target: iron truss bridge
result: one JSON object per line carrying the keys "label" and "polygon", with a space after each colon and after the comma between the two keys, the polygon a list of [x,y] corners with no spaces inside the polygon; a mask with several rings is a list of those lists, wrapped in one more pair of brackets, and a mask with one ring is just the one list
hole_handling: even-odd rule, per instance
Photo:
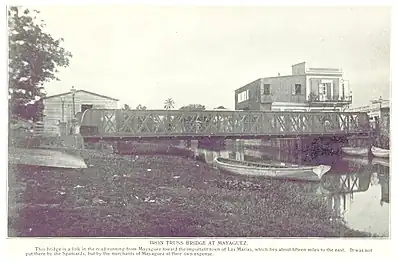
{"label": "iron truss bridge", "polygon": [[242,111],[195,111],[173,110],[143,110],[101,109],[89,109],[83,113],[81,121],[80,132],[84,139],[99,140],[134,140],[157,139],[192,139],[211,138],[238,139],[290,137],[319,136],[344,136],[357,135],[368,136],[370,132],[369,120],[366,113],[356,112],[308,112]]}

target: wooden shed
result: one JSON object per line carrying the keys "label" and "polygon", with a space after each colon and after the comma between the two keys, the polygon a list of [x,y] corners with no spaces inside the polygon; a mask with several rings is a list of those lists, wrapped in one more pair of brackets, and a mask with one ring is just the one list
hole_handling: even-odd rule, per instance
{"label": "wooden shed", "polygon": [[50,96],[43,98],[44,108],[44,130],[46,134],[55,136],[64,135],[71,133],[72,123],[74,119],[78,122],[80,122],[82,113],[87,109],[114,109],[118,108],[118,99],[113,98],[84,90],[75,90],[73,89],[69,92]]}

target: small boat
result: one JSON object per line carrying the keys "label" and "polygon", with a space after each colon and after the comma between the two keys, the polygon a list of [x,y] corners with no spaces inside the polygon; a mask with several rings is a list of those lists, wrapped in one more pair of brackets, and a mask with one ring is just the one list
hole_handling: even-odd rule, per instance
{"label": "small boat", "polygon": [[341,159],[343,160],[354,164],[363,165],[367,165],[369,164],[369,160],[368,158],[360,157],[345,156]]}
{"label": "small boat", "polygon": [[360,147],[342,147],[342,152],[348,155],[366,156],[368,156],[369,152],[369,150],[368,148]]}
{"label": "small boat", "polygon": [[22,165],[44,167],[58,168],[73,169],[82,169],[87,168],[87,166],[83,159],[80,157],[54,150],[34,148],[20,148],[10,147],[8,155],[8,163],[16,165]]}
{"label": "small boat", "polygon": [[371,150],[372,154],[376,157],[383,158],[389,158],[389,154],[390,150],[389,149],[385,149],[373,146],[372,145]]}
{"label": "small boat", "polygon": [[381,158],[373,158],[372,160],[372,164],[375,165],[380,165],[385,167],[389,167],[390,166],[389,159]]}
{"label": "small boat", "polygon": [[322,175],[328,172],[332,167],[327,165],[309,166],[301,166],[293,164],[275,163],[270,163],[270,164],[235,160],[218,157],[215,159],[215,163],[219,170],[225,172],[236,175],[251,176],[265,177],[269,178],[284,179],[300,180],[307,181],[320,181]]}

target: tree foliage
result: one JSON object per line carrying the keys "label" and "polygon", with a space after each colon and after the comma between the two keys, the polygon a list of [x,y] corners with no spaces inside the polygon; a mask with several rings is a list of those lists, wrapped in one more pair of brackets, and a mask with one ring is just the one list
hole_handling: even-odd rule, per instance
{"label": "tree foliage", "polygon": [[[189,115],[184,117],[184,129],[187,131],[191,130],[192,127],[195,127],[196,130],[201,130],[204,124],[208,122],[208,118],[205,115],[205,114],[197,116],[196,113],[195,115],[189,116]],[[180,110],[189,111],[205,111],[206,109],[207,108],[203,105],[199,104],[190,104],[180,108]]]}
{"label": "tree foliage", "polygon": [[49,81],[54,80],[59,80],[56,76],[59,67],[67,67],[72,54],[64,49],[62,46],[63,39],[54,39],[49,33],[45,32],[45,25],[42,21],[38,22],[38,11],[16,6],[8,7],[8,20],[9,52],[9,108],[10,114],[24,119],[37,121],[43,117],[43,104],[41,99],[45,96],[44,84]]}
{"label": "tree foliage", "polygon": [[227,109],[223,106],[219,106],[214,109]]}
{"label": "tree foliage", "polygon": [[169,98],[165,100],[164,107],[166,110],[169,110],[174,108],[175,104],[174,100],[171,98]]}
{"label": "tree foliage", "polygon": [[147,110],[147,107],[143,105],[139,104],[138,106],[137,104],[136,110]]}
{"label": "tree foliage", "polygon": [[122,108],[124,110],[131,110],[131,108],[128,104],[124,104]]}
{"label": "tree foliage", "polygon": [[319,101],[319,97],[316,93],[312,92],[310,92],[308,99],[310,102],[315,101]]}
{"label": "tree foliage", "polygon": [[204,110],[207,108],[203,105],[199,104],[190,104],[185,106],[184,106],[179,109],[182,110],[191,110],[195,111],[196,110]]}

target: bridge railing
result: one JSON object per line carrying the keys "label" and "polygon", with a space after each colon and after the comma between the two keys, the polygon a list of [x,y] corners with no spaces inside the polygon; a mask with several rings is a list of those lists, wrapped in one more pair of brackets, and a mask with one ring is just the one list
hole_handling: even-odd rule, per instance
{"label": "bridge railing", "polygon": [[81,134],[85,137],[122,137],[135,136],[145,137],[168,136],[252,136],[260,135],[279,136],[295,136],[313,134],[332,134],[365,133],[370,130],[369,120],[366,113],[356,112],[306,112],[242,111],[191,111],[169,110],[143,110],[99,109],[89,109],[83,113],[81,124]]}

